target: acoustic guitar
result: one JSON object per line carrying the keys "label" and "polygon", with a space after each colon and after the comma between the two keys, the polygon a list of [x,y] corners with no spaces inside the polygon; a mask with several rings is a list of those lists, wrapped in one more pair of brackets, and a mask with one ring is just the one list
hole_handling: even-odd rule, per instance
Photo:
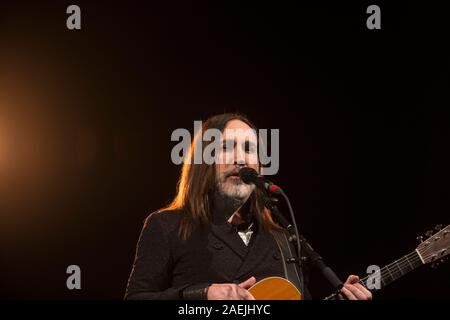
{"label": "acoustic guitar", "polygon": [[[429,238],[419,244],[415,250],[380,269],[375,275],[373,274],[360,279],[359,283],[366,287],[371,287],[367,281],[372,281],[374,276],[379,276],[381,288],[391,283],[410,272],[425,264],[430,264],[435,268],[441,262],[448,258],[447,256],[450,252],[450,225],[447,225],[443,230],[440,225],[435,228],[439,231],[432,236],[430,231],[426,234]],[[284,278],[278,277],[268,277],[254,284],[249,290],[256,300],[302,300],[302,294],[291,282]]]}

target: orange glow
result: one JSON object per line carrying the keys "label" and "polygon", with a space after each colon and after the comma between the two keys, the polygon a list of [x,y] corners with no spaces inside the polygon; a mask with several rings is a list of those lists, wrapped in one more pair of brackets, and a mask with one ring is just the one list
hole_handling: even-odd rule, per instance
{"label": "orange glow", "polygon": [[75,88],[66,77],[61,76],[64,66],[52,60],[51,53],[47,58],[37,55],[25,58],[21,49],[10,46],[4,51],[0,51],[0,222],[0,241],[18,244],[24,241],[24,234],[31,238],[37,230],[50,229],[70,218],[64,216],[64,212],[49,209],[61,202],[70,194],[70,179],[77,174],[71,166],[71,149],[73,142],[70,133],[73,117],[67,115],[68,111],[64,109],[66,102],[63,98]]}
{"label": "orange glow", "polygon": [[[8,122],[4,115],[5,114],[0,114],[0,184],[1,180],[5,179],[7,174],[12,171],[13,157],[11,146],[11,140],[12,134],[11,129],[8,124]],[[0,100],[0,105],[5,106],[4,102]]]}

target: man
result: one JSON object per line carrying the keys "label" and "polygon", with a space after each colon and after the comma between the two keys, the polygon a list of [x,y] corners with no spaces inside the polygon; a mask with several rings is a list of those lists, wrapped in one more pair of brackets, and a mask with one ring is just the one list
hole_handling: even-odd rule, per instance
{"label": "man", "polygon": [[[260,172],[258,154],[258,140],[255,128],[245,116],[234,114],[221,114],[208,119],[201,130],[216,129],[220,130],[223,147],[215,155],[215,162],[209,165],[204,161],[199,164],[193,163],[195,148],[208,146],[211,142],[202,141],[200,136],[195,136],[187,157],[190,161],[184,163],[176,197],[169,206],[149,216],[146,220],[138,242],[136,256],[125,295],[125,299],[207,299],[250,300],[254,299],[248,289],[261,279],[273,276],[285,277],[285,268],[280,249],[274,236],[275,232],[281,232],[281,228],[272,220],[271,213],[264,205],[261,191],[253,185],[243,183],[237,174],[242,167],[250,167]],[[372,298],[371,293],[359,283],[358,277],[352,275],[347,280],[341,292],[347,298],[353,300],[366,300]],[[306,285],[302,288],[298,288],[306,299],[310,298]],[[242,136],[230,134],[239,130],[253,133]]]}

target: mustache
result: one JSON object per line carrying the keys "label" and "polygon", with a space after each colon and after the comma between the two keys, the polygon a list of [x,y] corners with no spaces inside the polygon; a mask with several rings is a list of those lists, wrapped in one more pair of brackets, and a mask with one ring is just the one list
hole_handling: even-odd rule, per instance
{"label": "mustache", "polygon": [[239,171],[241,170],[235,169],[237,170],[232,170],[228,172],[227,171],[224,175],[226,179],[227,178],[231,176],[239,176]]}
{"label": "mustache", "polygon": [[239,176],[239,173],[242,168],[246,168],[244,167],[240,168],[238,168],[230,170],[229,172],[225,172],[224,175],[225,178],[227,178],[231,176]]}

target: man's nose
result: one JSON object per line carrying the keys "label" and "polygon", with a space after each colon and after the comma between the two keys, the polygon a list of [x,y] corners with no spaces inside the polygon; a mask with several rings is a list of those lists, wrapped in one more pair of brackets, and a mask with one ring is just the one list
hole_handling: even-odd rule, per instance
{"label": "man's nose", "polygon": [[244,151],[240,150],[240,148],[235,148],[234,157],[234,163],[235,165],[244,166],[246,163],[246,156]]}

